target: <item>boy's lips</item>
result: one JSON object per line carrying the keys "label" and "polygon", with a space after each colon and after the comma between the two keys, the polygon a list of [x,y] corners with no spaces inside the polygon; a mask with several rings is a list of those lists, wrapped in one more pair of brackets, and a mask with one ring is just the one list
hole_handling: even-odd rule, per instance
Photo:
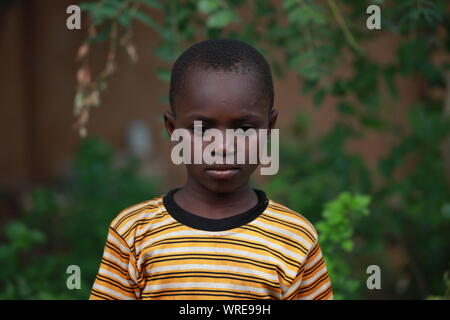
{"label": "boy's lips", "polygon": [[241,169],[235,166],[225,165],[214,165],[216,166],[211,166],[206,168],[205,170],[208,175],[215,179],[229,179],[239,173],[240,170]]}

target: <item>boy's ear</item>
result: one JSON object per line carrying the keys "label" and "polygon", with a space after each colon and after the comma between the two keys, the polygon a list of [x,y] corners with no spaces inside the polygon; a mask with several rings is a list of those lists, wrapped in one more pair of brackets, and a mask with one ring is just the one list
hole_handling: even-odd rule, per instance
{"label": "boy's ear", "polygon": [[269,131],[269,136],[270,134],[272,129],[274,129],[277,120],[278,112],[278,111],[274,109],[272,109],[269,113],[269,121],[268,125]]}
{"label": "boy's ear", "polygon": [[167,132],[170,138],[174,129],[175,129],[175,116],[172,110],[164,112],[164,121]]}

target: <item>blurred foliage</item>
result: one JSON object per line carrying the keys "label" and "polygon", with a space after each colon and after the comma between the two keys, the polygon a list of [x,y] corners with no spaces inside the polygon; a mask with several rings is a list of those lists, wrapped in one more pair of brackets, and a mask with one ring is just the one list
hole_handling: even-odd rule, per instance
{"label": "blurred foliage", "polygon": [[[2,271],[0,275],[0,299],[87,299],[98,269],[107,234],[107,226],[120,211],[134,204],[157,196],[155,184],[138,176],[138,163],[131,158],[121,166],[114,164],[114,154],[111,146],[100,140],[90,138],[83,141],[77,153],[72,172],[72,179],[63,183],[63,187],[52,189],[37,188],[32,194],[31,206],[20,221],[11,221],[3,227],[7,242],[0,245],[0,261],[2,261]],[[81,290],[69,290],[66,286],[66,279],[70,276],[66,272],[68,265],[78,265],[81,270]]]}
{"label": "blurred foliage", "polygon": [[355,224],[360,218],[369,214],[368,205],[369,207],[370,197],[361,195],[352,195],[346,192],[342,192],[336,200],[326,204],[322,215],[322,219],[315,225],[320,235],[319,240],[325,259],[329,275],[332,281],[333,290],[335,299],[351,298],[359,287],[359,282],[351,277],[351,266],[348,261],[353,256],[350,254],[353,250],[354,243],[353,239]]}
{"label": "blurred foliage", "polygon": [[[271,180],[266,188],[271,196],[281,202],[286,203],[306,216],[319,227],[319,239],[329,237],[330,229],[323,229],[321,219],[330,217],[322,217],[323,205],[347,190],[356,193],[370,195],[371,201],[370,209],[371,215],[360,221],[350,218],[351,226],[357,230],[354,234],[356,245],[351,256],[346,255],[344,249],[324,244],[324,253],[331,268],[338,265],[333,282],[336,287],[336,297],[351,298],[364,298],[363,284],[368,277],[364,270],[370,263],[381,266],[384,298],[406,297],[421,298],[443,290],[441,275],[450,265],[450,243],[449,239],[450,221],[449,209],[450,193],[444,172],[440,143],[450,127],[450,122],[435,112],[421,108],[413,108],[410,112],[410,127],[412,132],[401,138],[379,162],[375,169],[369,169],[359,156],[345,150],[345,141],[358,136],[354,129],[342,123],[336,123],[333,130],[313,140],[305,135],[308,130],[308,118],[302,113],[298,116],[291,138],[285,136],[284,146],[280,150],[280,172]],[[375,176],[382,176],[384,182],[375,186],[372,181]],[[405,170],[412,158],[415,162],[414,167]],[[344,229],[348,222],[343,219],[339,222]],[[394,174],[399,169],[405,171],[402,175]],[[340,234],[337,225],[334,230]],[[347,242],[342,238],[342,245]]]}
{"label": "blurred foliage", "polygon": [[[315,107],[320,108],[326,100],[332,101],[338,118],[328,132],[311,138],[309,116],[303,111],[293,120],[291,133],[284,134],[280,151],[280,172],[264,187],[272,198],[302,213],[316,225],[338,298],[423,298],[444,292],[449,280],[442,281],[442,275],[450,264],[450,158],[445,152],[449,147],[445,142],[450,126],[450,107],[445,104],[445,97],[450,96],[449,55],[450,14],[447,1],[415,0],[382,1],[242,0],[98,0],[84,2],[81,7],[89,18],[89,33],[78,53],[80,68],[77,74],[78,84],[74,110],[80,131],[84,135],[90,108],[101,105],[100,95],[107,87],[107,81],[117,68],[116,55],[122,48],[134,62],[138,56],[134,47],[132,33],[135,23],[143,23],[161,36],[154,54],[169,67],[183,50],[197,38],[229,37],[245,41],[260,50],[268,59],[275,74],[282,77],[288,72],[295,74],[300,82],[299,94],[308,96]],[[144,182],[131,183],[119,194],[110,179],[138,180],[133,170],[120,170],[110,178],[106,173],[113,170],[109,163],[98,166],[86,157],[86,161],[78,159],[77,164],[91,169],[78,171],[77,183],[66,193],[72,204],[61,207],[54,193],[47,191],[36,192],[33,200],[35,213],[26,215],[33,223],[12,223],[4,229],[10,245],[1,247],[0,254],[7,258],[10,277],[1,276],[9,297],[39,297],[64,290],[40,289],[64,284],[63,265],[87,263],[81,269],[91,276],[83,278],[83,290],[90,286],[104,240],[105,226],[119,208],[148,196],[149,189],[136,187]],[[369,135],[389,136],[395,142],[373,168],[347,148],[348,143]],[[408,106],[406,125],[395,118],[400,98],[404,97],[399,84],[403,79],[415,84],[414,105]],[[379,265],[382,272],[382,290],[375,292],[365,289],[366,267],[373,264]],[[93,76],[89,55],[100,42],[109,46],[103,70]],[[367,18],[366,9],[372,3],[381,7],[381,30],[367,30],[365,23]],[[389,50],[390,59],[377,59],[369,44],[383,44],[387,38],[396,45],[376,50]],[[169,68],[158,68],[154,73],[163,81],[170,81]],[[29,266],[20,278],[13,272],[25,264]],[[109,159],[109,150],[98,153],[100,159]],[[31,269],[35,253],[40,267]],[[100,183],[90,176],[105,178],[109,183]],[[49,255],[47,259],[39,258],[38,252]],[[87,259],[86,253],[92,254],[92,260]],[[25,281],[35,277],[31,285]]]}
{"label": "blurred foliage", "polygon": [[445,286],[445,290],[443,294],[440,296],[430,296],[426,298],[429,300],[450,300],[450,271],[446,271],[444,274],[443,278]]}

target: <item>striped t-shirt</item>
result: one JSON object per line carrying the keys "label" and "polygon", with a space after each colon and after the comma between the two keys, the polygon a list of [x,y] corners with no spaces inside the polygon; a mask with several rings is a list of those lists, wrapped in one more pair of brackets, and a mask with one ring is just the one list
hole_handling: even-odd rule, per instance
{"label": "striped t-shirt", "polygon": [[333,299],[332,287],[318,241],[318,235],[312,224],[300,214],[267,198],[263,191],[255,190],[259,200],[255,207],[243,213],[222,219],[209,219],[183,210],[173,199],[175,189],[162,196],[137,204],[123,211],[111,222],[99,270],[91,292],[90,299],[203,299]]}

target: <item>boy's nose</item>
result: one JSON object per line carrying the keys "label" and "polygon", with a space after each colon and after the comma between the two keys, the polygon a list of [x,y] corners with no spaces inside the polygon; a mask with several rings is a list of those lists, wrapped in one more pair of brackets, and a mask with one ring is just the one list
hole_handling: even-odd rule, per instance
{"label": "boy's nose", "polygon": [[235,154],[235,142],[233,138],[227,139],[226,134],[226,129],[222,129],[224,130],[220,130],[222,138],[217,141],[214,142],[214,147],[212,153],[213,156],[220,155],[224,158],[232,156]]}

